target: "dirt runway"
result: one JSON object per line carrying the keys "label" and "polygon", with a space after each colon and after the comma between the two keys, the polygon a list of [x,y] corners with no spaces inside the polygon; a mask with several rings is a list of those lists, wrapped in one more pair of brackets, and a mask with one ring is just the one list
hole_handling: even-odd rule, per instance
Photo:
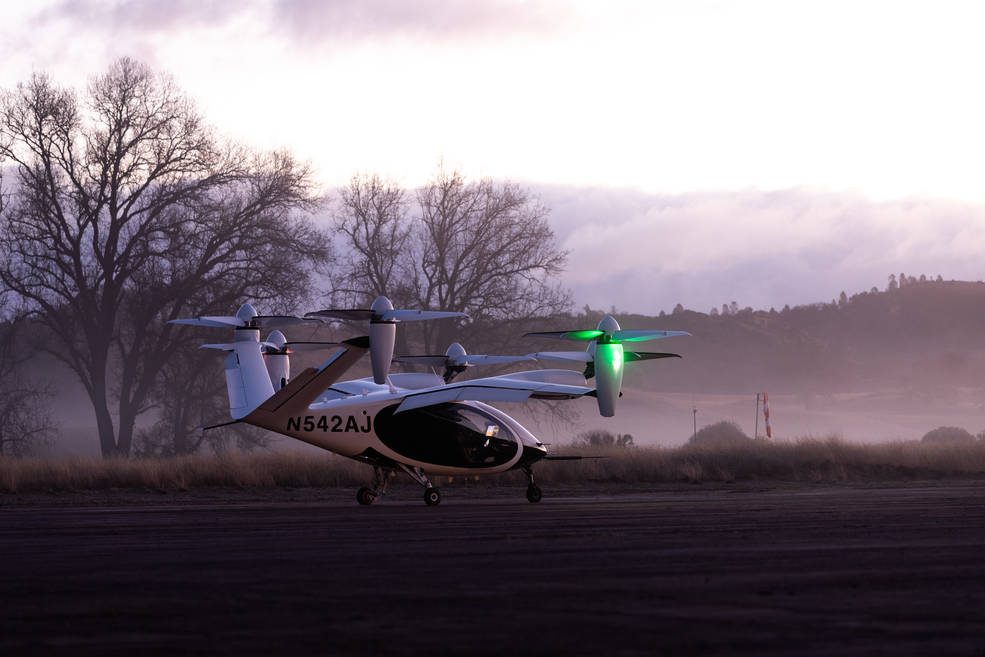
{"label": "dirt runway", "polygon": [[426,508],[416,490],[400,489],[382,503],[362,508],[339,490],[299,501],[183,502],[118,506],[5,504],[0,512],[0,655],[188,655],[192,654],[467,655],[985,655],[985,485],[927,485],[894,488],[676,488],[648,491],[547,491],[542,504],[529,505],[518,491],[446,490],[441,506]]}

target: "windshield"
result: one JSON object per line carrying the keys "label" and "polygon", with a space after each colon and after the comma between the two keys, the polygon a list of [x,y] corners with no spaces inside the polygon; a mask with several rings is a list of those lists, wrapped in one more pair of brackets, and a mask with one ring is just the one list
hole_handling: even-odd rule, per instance
{"label": "windshield", "polygon": [[492,415],[474,407],[459,403],[449,403],[406,411],[394,416],[395,405],[382,410],[375,418],[376,432],[382,442],[396,452],[414,460],[448,466],[473,468],[490,467],[509,462],[519,452],[519,442],[509,428],[503,425]]}

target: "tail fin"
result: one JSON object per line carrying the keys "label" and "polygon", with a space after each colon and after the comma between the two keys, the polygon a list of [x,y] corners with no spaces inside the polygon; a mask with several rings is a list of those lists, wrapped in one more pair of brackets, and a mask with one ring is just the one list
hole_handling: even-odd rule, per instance
{"label": "tail fin", "polygon": [[293,378],[289,383],[249,412],[245,418],[247,423],[276,431],[282,430],[286,418],[292,415],[303,414],[311,403],[330,386],[370,349],[369,338],[365,336],[344,341],[338,346],[343,347],[317,368],[308,368]]}
{"label": "tail fin", "polygon": [[258,338],[259,330],[237,330],[237,341],[232,345],[233,349],[225,361],[225,370],[231,417],[237,420],[243,418],[274,394],[273,386],[261,350]]}

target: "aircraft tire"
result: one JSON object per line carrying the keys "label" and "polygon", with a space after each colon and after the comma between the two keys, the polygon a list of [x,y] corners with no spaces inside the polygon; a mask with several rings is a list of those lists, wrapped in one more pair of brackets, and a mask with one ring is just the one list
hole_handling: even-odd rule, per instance
{"label": "aircraft tire", "polygon": [[542,497],[542,492],[538,485],[530,484],[527,489],[526,496],[529,502],[533,503],[537,503],[541,501]]}
{"label": "aircraft tire", "polygon": [[361,487],[358,491],[356,497],[357,500],[360,505],[370,505],[374,501],[376,496],[372,489],[365,487]]}
{"label": "aircraft tire", "polygon": [[425,496],[424,494],[425,503],[429,506],[437,506],[440,502],[440,491],[436,488],[430,487],[425,489]]}

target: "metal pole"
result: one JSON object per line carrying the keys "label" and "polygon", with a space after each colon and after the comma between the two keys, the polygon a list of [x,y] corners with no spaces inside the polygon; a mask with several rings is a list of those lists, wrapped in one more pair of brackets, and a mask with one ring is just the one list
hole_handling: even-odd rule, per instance
{"label": "metal pole", "polygon": [[760,393],[757,392],[756,397],[755,425],[755,429],[754,438],[758,440],[758,425]]}

